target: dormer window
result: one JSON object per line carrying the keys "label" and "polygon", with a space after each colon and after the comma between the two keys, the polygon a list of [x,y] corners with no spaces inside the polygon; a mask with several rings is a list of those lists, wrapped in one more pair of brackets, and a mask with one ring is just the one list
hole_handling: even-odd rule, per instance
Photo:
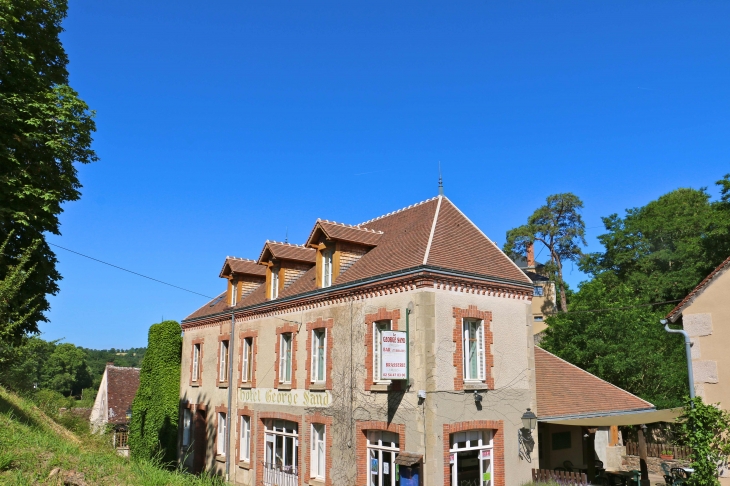
{"label": "dormer window", "polygon": [[237,302],[238,290],[238,281],[234,279],[231,283],[231,291],[230,304],[231,306],[235,306]]}
{"label": "dormer window", "polygon": [[322,251],[322,288],[328,287],[332,285],[333,265],[332,266],[333,255],[333,251],[330,249],[326,249]]}
{"label": "dormer window", "polygon": [[278,269],[272,268],[271,273],[271,282],[270,295],[272,300],[278,298],[279,284],[279,280]]}

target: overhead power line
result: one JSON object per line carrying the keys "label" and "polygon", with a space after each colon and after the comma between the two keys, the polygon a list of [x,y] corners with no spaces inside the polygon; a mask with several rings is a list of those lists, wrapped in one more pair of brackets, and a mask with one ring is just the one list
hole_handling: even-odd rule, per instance
{"label": "overhead power line", "polygon": [[162,281],[122,267],[101,260],[67,248],[51,243],[47,243],[50,245],[92,260],[112,267],[138,276],[163,284],[175,288],[210,299],[214,298],[170,283]]}

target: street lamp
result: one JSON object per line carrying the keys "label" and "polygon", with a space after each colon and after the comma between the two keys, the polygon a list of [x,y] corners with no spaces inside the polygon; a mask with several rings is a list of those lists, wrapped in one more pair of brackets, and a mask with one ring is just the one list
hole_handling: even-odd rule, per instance
{"label": "street lamp", "polygon": [[531,432],[537,427],[537,417],[528,407],[526,411],[521,418],[523,426],[518,432],[518,445],[519,457],[528,461],[531,462],[531,454],[534,448],[535,442]]}
{"label": "street lamp", "polygon": [[130,419],[131,421],[132,413],[131,407],[126,410],[126,418],[129,422]]}
{"label": "street lamp", "polygon": [[527,410],[522,416],[523,429],[529,430],[530,431],[534,430],[537,424],[537,416],[532,412],[530,408],[527,408]]}

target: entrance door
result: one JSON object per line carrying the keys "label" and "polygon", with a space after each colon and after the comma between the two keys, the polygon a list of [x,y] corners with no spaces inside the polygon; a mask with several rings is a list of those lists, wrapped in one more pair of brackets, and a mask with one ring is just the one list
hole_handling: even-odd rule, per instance
{"label": "entrance door", "polygon": [[367,440],[369,480],[368,486],[397,486],[399,483],[398,467],[395,463],[396,456],[399,451],[399,436],[393,433],[377,431],[369,431]]}
{"label": "entrance door", "polygon": [[193,464],[192,471],[195,475],[201,472],[205,469],[205,461],[207,440],[206,411],[198,409],[195,414],[194,425],[193,454]]}
{"label": "entrance door", "polygon": [[451,469],[451,486],[492,486],[492,454],[493,450],[490,430],[475,430],[452,434],[451,439],[450,457]]}

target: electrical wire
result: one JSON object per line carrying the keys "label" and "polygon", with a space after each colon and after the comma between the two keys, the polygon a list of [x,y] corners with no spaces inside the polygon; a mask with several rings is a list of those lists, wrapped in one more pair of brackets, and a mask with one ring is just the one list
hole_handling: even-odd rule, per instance
{"label": "electrical wire", "polygon": [[214,297],[209,296],[172,284],[139,273],[101,260],[84,254],[64,247],[53,243],[47,243],[50,245],[92,260],[112,267],[150,280],[175,288],[194,294],[205,297],[209,299],[213,299]]}

